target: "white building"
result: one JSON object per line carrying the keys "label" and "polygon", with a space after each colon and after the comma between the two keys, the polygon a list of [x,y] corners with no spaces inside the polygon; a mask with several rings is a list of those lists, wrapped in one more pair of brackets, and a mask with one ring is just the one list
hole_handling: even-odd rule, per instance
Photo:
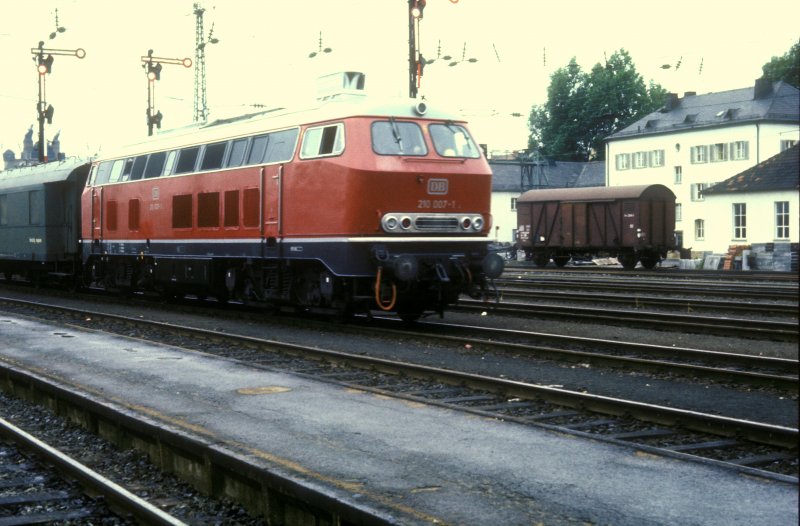
{"label": "white building", "polygon": [[[753,263],[758,269],[770,268],[774,270],[791,270],[791,252],[797,253],[796,245],[800,239],[798,231],[800,222],[800,145],[796,145],[703,191],[705,218],[695,220],[695,230],[701,229],[699,235],[707,239],[710,244],[717,246],[728,244],[746,246],[752,254]],[[787,245],[795,244],[792,250],[787,250]]]}
{"label": "white building", "polygon": [[[678,244],[693,251],[725,253],[730,245],[746,241],[731,234],[727,226],[734,212],[709,207],[701,191],[742,172],[794,145],[800,140],[800,91],[785,82],[770,82],[759,78],[753,87],[700,95],[689,92],[681,98],[674,94],[669,95],[665,107],[650,114],[608,138],[606,145],[606,185],[613,186],[659,183],[670,188],[676,195],[676,235]],[[763,239],[748,238],[748,242],[773,242],[773,235]]]}

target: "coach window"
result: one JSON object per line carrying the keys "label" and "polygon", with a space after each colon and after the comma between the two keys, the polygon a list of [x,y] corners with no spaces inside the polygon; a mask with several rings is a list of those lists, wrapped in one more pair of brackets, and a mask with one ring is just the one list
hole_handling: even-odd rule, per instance
{"label": "coach window", "polygon": [[221,168],[227,146],[227,142],[221,142],[219,143],[211,144],[205,146],[201,164],[200,171],[213,170]]}
{"label": "coach window", "polygon": [[190,148],[185,148],[180,151],[176,168],[174,173],[178,174],[194,172],[199,150],[199,147],[192,147]]}
{"label": "coach window", "polygon": [[387,121],[377,121],[372,123],[371,130],[372,147],[374,152],[380,155],[398,155],[423,156],[427,154],[427,150],[421,129],[416,123],[408,122],[399,122],[391,119]]}
{"label": "coach window", "polygon": [[141,179],[144,173],[147,161],[148,155],[143,155],[135,158],[130,176],[130,180],[137,180]]}
{"label": "coach window", "polygon": [[158,177],[162,174],[166,157],[166,152],[157,152],[150,155],[146,167],[144,175],[145,178],[153,178]]}
{"label": "coach window", "polygon": [[263,161],[268,141],[268,135],[264,135],[253,138],[252,145],[248,157],[247,164],[257,164]]}
{"label": "coach window", "polygon": [[265,156],[263,161],[267,163],[284,162],[292,159],[294,152],[299,130],[298,128],[276,132],[269,134],[269,139]]}
{"label": "coach window", "polygon": [[227,167],[236,167],[241,166],[244,161],[244,157],[247,144],[247,138],[235,140],[232,143],[228,160],[226,164]]}
{"label": "coach window", "polygon": [[464,127],[451,123],[445,124],[431,124],[429,127],[430,134],[437,152],[440,156],[447,157],[480,158],[480,151]]}
{"label": "coach window", "polygon": [[305,159],[318,157],[329,156],[341,154],[344,148],[344,127],[342,123],[307,129],[303,137],[300,158]]}

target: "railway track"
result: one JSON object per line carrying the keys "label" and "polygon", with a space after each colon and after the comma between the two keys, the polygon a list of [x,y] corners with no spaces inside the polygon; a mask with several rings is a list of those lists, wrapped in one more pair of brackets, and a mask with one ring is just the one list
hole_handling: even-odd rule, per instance
{"label": "railway track", "polygon": [[4,460],[0,465],[0,526],[52,523],[83,523],[144,524],[177,526],[185,523],[95,472],[66,453],[47,444],[0,417],[0,456]]}
{"label": "railway track", "polygon": [[735,336],[744,338],[783,341],[798,341],[797,322],[793,322],[712,316],[702,316],[695,314],[681,314],[646,311],[618,310],[545,304],[517,303],[503,301],[494,304],[473,300],[462,300],[451,310],[477,312],[490,310],[497,314],[532,317],[555,318],[626,325],[651,329],[666,330]]}
{"label": "railway track", "polygon": [[570,292],[547,290],[541,291],[516,288],[512,286],[504,286],[498,289],[504,299],[514,298],[528,301],[539,300],[572,303],[610,304],[629,308],[642,309],[646,308],[663,310],[668,309],[673,311],[694,312],[702,311],[746,313],[750,315],[773,317],[779,316],[797,318],[798,304],[755,303],[751,302],[723,300],[713,300],[694,297],[684,297],[678,298],[653,295],[620,296],[600,293]]}
{"label": "railway track", "polygon": [[254,367],[264,367],[286,371],[320,380],[331,381],[356,389],[437,405],[524,424],[541,426],[575,434],[627,445],[653,453],[714,463],[751,474],[797,483],[797,448],[798,430],[794,428],[573,391],[483,375],[332,350],[242,336],[91,312],[79,311],[75,313],[75,323],[91,318],[93,327],[101,316],[104,330],[165,342],[179,339],[180,345],[240,361]]}

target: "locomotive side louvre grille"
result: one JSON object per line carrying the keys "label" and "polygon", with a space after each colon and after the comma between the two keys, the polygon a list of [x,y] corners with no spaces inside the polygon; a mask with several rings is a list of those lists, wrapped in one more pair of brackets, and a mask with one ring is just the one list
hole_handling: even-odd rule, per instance
{"label": "locomotive side louvre grille", "polygon": [[414,223],[417,230],[424,231],[459,231],[459,220],[455,217],[437,217],[423,216],[416,218]]}

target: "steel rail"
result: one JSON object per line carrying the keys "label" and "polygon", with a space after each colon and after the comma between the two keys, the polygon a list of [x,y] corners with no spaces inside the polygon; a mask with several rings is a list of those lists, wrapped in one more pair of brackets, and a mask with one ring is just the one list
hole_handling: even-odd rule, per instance
{"label": "steel rail", "polygon": [[55,466],[69,477],[75,479],[91,491],[104,496],[112,508],[129,513],[142,523],[160,526],[187,526],[184,522],[168,514],[113,482],[12,424],[0,417],[0,433],[9,437],[14,441]]}

